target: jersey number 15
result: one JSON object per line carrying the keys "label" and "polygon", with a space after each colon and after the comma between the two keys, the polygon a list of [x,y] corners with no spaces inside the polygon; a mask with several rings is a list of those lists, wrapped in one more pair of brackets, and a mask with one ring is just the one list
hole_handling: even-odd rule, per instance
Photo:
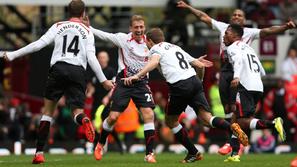
{"label": "jersey number 15", "polygon": [[[249,64],[250,70],[257,73],[260,72],[260,67],[257,61],[256,60],[256,56],[251,54],[247,54]],[[254,64],[257,66],[257,69],[253,68],[255,67],[251,65]]]}

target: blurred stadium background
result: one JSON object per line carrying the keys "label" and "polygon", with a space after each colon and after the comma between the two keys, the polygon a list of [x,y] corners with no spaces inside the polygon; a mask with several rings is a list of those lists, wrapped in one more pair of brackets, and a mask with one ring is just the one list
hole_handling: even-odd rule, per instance
{"label": "blurred stadium background", "polygon": [[[216,80],[216,73],[220,70],[219,55],[219,33],[208,28],[204,23],[197,21],[196,17],[185,10],[175,8],[174,0],[115,0],[111,1],[97,0],[85,0],[90,21],[93,27],[109,32],[128,32],[130,15],[141,14],[146,18],[146,24],[147,28],[159,26],[164,30],[167,37],[171,42],[179,45],[195,57],[208,53],[208,59],[215,62],[215,66],[206,70],[204,85],[207,97],[214,110],[214,114],[223,116],[221,104],[217,102],[218,94]],[[0,58],[0,79],[1,83],[0,96],[0,155],[19,154],[33,154],[36,131],[43,104],[43,92],[53,46],[49,46],[32,55],[21,58],[11,62],[5,62]],[[275,142],[269,151],[276,154],[297,151],[297,104],[296,100],[297,90],[297,73],[292,75],[293,80],[289,81],[283,79],[282,63],[287,57],[289,48],[297,49],[297,30],[293,29],[279,35],[255,41],[252,46],[259,54],[264,67],[268,75],[264,78],[265,92],[257,111],[257,117],[271,119],[275,116],[280,116],[284,119],[288,140],[280,144],[275,132],[271,132],[273,138]],[[0,50],[14,50],[26,45],[40,37],[53,23],[67,18],[67,5],[70,0],[0,0]],[[297,21],[297,0],[208,0],[191,0],[189,4],[204,11],[212,17],[220,21],[229,22],[230,15],[235,8],[242,8],[246,13],[248,27],[256,27],[261,28],[269,26],[284,24],[289,17]],[[68,152],[81,153],[92,153],[92,143],[86,143],[81,130],[73,123],[70,112],[62,99],[55,114],[55,121],[52,127],[47,149],[51,153],[64,153]],[[156,148],[157,152],[169,151],[178,153],[183,151],[182,147],[174,144],[171,133],[164,125],[164,110],[167,99],[167,86],[163,79],[157,71],[152,71],[150,84],[158,107],[156,111],[158,134]],[[229,138],[221,131],[201,127],[199,121],[188,115],[184,115],[180,118],[189,129],[191,138],[203,152],[214,153]],[[141,126],[141,119],[138,115],[134,118],[138,121],[135,129],[126,129],[121,126],[126,122],[119,122],[117,130],[124,144],[123,151],[132,153],[144,151],[143,138]],[[106,51],[110,56],[109,66],[117,69],[117,48],[109,43],[103,42],[97,39],[96,44],[97,52]],[[260,147],[259,142],[264,134],[269,136],[270,132],[252,131],[250,135],[251,146],[246,148],[244,152],[259,152],[256,147]],[[86,101],[86,108],[91,116],[96,117],[96,110],[92,108],[92,101],[102,101],[97,98],[98,92],[88,97],[90,101]],[[109,150],[119,150],[112,137],[109,137]],[[287,98],[287,93],[292,94],[292,98]],[[132,105],[129,111],[135,110]],[[279,86],[280,81],[284,86]],[[90,72],[90,83],[92,76]],[[281,92],[285,90],[285,94]]]}

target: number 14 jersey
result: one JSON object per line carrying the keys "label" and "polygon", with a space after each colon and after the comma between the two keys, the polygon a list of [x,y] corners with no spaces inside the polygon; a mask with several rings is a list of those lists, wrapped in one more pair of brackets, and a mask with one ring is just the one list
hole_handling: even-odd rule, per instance
{"label": "number 14 jersey", "polygon": [[62,61],[67,63],[84,67],[86,70],[87,62],[87,52],[94,52],[95,54],[94,38],[93,34],[88,27],[84,25],[78,20],[74,19],[70,19],[69,21],[58,22],[51,26],[51,27],[41,38],[44,42],[48,44],[54,41],[55,44],[50,64],[51,66],[57,62]]}
{"label": "number 14 jersey", "polygon": [[261,78],[261,76],[265,75],[265,72],[258,57],[253,48],[243,42],[239,41],[235,41],[234,43],[227,47],[227,52],[229,59],[230,62],[233,66],[234,71],[234,75],[233,78],[239,78],[240,82],[243,87],[249,91],[256,91],[263,92],[263,84]]}
{"label": "number 14 jersey", "polygon": [[154,55],[158,55],[160,56],[160,60],[159,64],[161,73],[162,73],[166,80],[168,82],[171,84],[175,83],[179,81],[187,79],[197,74],[194,69],[189,63],[190,61],[191,63],[195,59],[182,49],[179,46],[175,45],[165,42],[161,42],[161,43],[154,45],[150,50],[150,56]]}

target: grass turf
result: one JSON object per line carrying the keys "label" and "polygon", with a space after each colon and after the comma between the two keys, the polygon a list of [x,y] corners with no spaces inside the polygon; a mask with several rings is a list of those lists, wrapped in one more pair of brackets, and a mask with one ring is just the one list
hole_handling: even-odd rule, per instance
{"label": "grass turf", "polygon": [[[198,161],[194,163],[188,164],[182,164],[178,162],[186,156],[182,154],[164,153],[157,155],[157,164],[148,164],[143,161],[144,154],[127,154],[121,155],[117,153],[107,153],[101,161],[96,161],[93,157],[93,155],[76,155],[72,154],[60,155],[51,155],[47,154],[45,155],[46,163],[39,165],[46,167],[46,166],[53,167],[133,167],[156,166],[169,167],[176,166],[184,166],[215,167],[231,167],[235,166],[246,167],[286,167],[290,166],[290,162],[295,158],[296,154],[284,154],[280,155],[270,154],[252,154],[241,156],[241,163],[224,163],[223,160],[227,157],[225,156],[205,154],[202,161]],[[31,164],[32,156],[28,156],[24,155],[18,156],[12,155],[10,156],[4,156],[0,157],[0,167],[29,167],[36,166]]]}

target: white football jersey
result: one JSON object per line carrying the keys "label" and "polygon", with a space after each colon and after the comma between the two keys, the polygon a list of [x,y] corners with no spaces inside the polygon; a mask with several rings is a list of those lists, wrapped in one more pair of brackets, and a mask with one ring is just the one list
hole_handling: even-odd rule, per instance
{"label": "white football jersey", "polygon": [[161,72],[165,78],[167,82],[171,84],[175,83],[179,81],[184,80],[196,75],[194,68],[188,63],[191,62],[195,59],[182,49],[179,46],[175,45],[165,42],[161,42],[161,43],[154,45],[150,50],[150,56],[155,55],[159,55],[160,57],[160,61],[159,63]]}
{"label": "white football jersey", "polygon": [[91,29],[94,34],[94,35],[103,40],[111,42],[116,45],[119,49],[118,50],[118,72],[121,72],[123,69],[125,77],[133,76],[134,75],[140,71],[148,62],[148,54],[149,50],[146,45],[145,41],[146,41],[145,36],[143,36],[142,42],[138,42],[132,37],[132,33],[127,34],[125,33],[115,33],[115,34],[102,31],[97,29],[91,28]]}
{"label": "white football jersey", "polygon": [[[226,47],[224,43],[223,42],[223,38],[225,34],[226,29],[228,28],[229,24],[212,19],[212,21],[211,21],[213,29],[218,30],[220,33],[220,56],[223,58],[225,58],[224,52],[226,51]],[[242,37],[242,41],[247,44],[250,45],[255,39],[259,38],[260,34],[260,29],[254,28],[248,28],[244,27],[244,32]]]}
{"label": "white football jersey", "polygon": [[234,73],[233,79],[234,78],[238,77],[242,86],[249,91],[256,91],[263,92],[263,84],[261,79],[261,75],[265,75],[265,72],[259,59],[253,48],[252,48],[247,44],[243,42],[239,41],[236,41],[228,47],[227,48],[227,55],[228,53],[230,63],[233,65]]}
{"label": "white football jersey", "polygon": [[[84,25],[76,20],[71,20],[67,21],[59,22],[51,26],[51,28],[37,41],[46,46],[53,42],[55,42],[54,50],[53,51],[50,64],[51,66],[57,62],[60,61],[66,62],[70,64],[83,66],[86,70],[87,62],[87,50],[92,50],[90,51],[95,52],[94,41],[94,37],[92,33],[89,28]],[[21,54],[14,53],[10,53],[13,58],[17,57]]]}
{"label": "white football jersey", "polygon": [[67,21],[58,22],[51,26],[49,30],[38,40],[16,51],[12,52],[6,52],[10,61],[18,57],[37,51],[53,42],[55,43],[54,48],[51,59],[50,66],[54,65],[57,62],[65,62],[73,65],[82,66],[85,70],[88,62],[95,73],[98,79],[102,82],[106,80],[106,79],[100,67],[100,65],[95,55],[95,49],[94,36],[90,29],[83,24],[78,18],[73,18]]}

